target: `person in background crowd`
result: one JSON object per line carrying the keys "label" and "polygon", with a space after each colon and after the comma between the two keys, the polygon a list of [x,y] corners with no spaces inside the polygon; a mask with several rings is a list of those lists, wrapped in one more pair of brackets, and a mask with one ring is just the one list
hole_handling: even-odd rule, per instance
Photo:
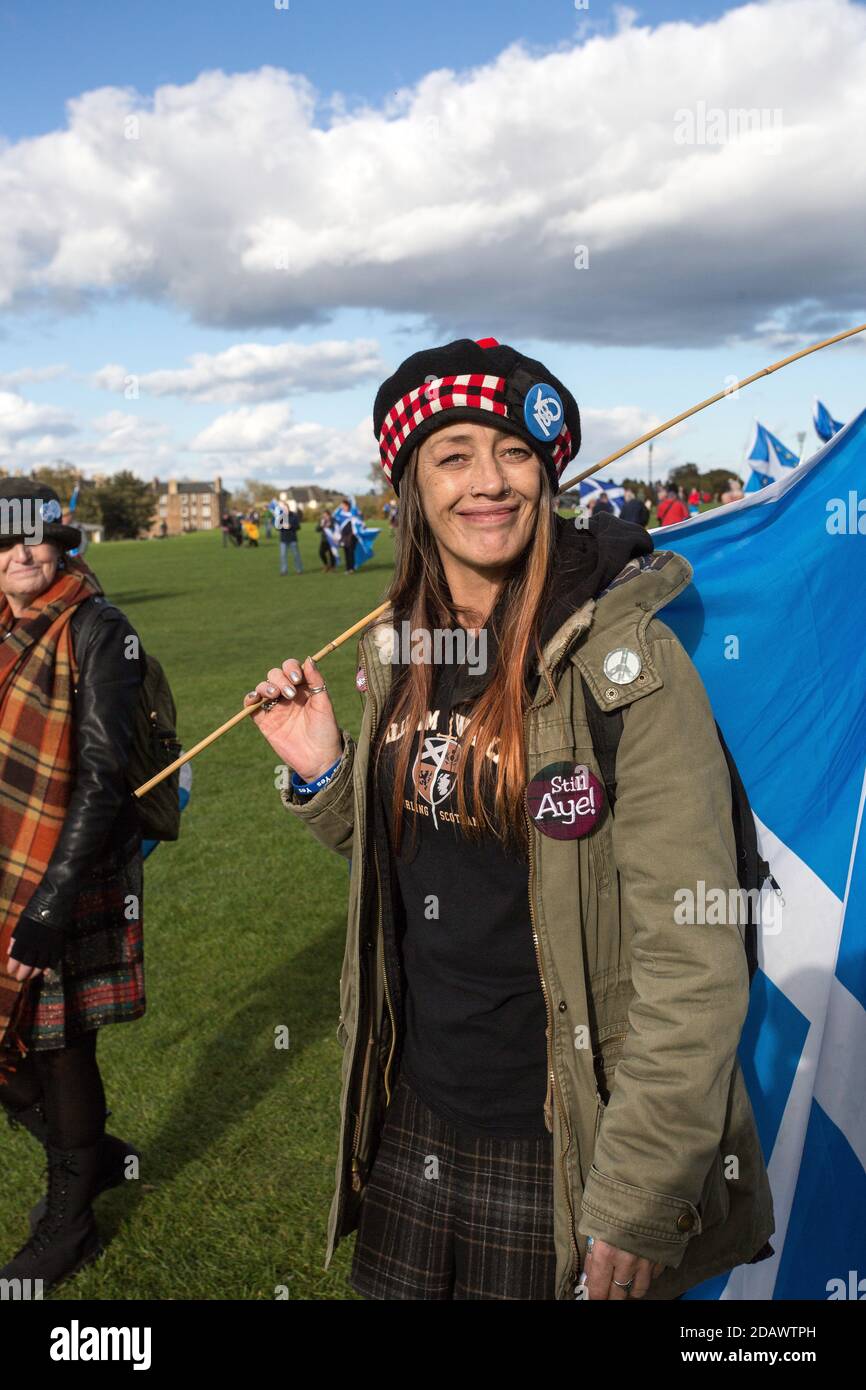
{"label": "person in background crowd", "polygon": [[0,500],[28,499],[43,519],[41,543],[5,527],[0,535],[0,718],[4,737],[0,762],[0,1026],[0,1101],[12,1124],[23,1127],[44,1148],[48,1169],[47,1194],[31,1214],[31,1236],[0,1272],[0,1280],[42,1280],[45,1292],[102,1253],[92,1205],[96,1195],[122,1182],[132,1145],[105,1133],[105,1093],[96,1054],[98,1030],[107,1024],[138,1019],[145,1011],[142,933],[141,820],[125,779],[143,676],[135,631],[121,611],[105,601],[98,579],[84,562],[67,554],[80,543],[80,530],[62,523],[57,493],[45,485],[15,478],[0,481]]}
{"label": "person in background crowd", "polygon": [[273,530],[273,516],[274,498],[265,509],[265,539],[270,541]]}
{"label": "person in background crowd", "polygon": [[690,515],[695,515],[700,513],[700,507],[701,495],[697,487],[693,487],[688,496],[688,510]]}
{"label": "person in background crowd", "polygon": [[742,499],[744,495],[739,479],[735,478],[729,478],[727,490],[721,495],[721,503],[725,504]]}
{"label": "person in background crowd", "polygon": [[163,518],[160,524],[160,538],[165,538],[167,531],[167,521]]}
{"label": "person in background crowd", "polygon": [[657,514],[659,526],[667,526],[688,519],[689,512],[687,506],[679,497],[676,488],[663,485],[658,490]]}
{"label": "person in background crowd", "polygon": [[323,570],[330,573],[336,570],[336,555],[339,545],[337,534],[334,529],[332,513],[325,509],[316,525],[316,531],[320,533],[319,556],[322,561]]}
{"label": "person in background crowd", "polygon": [[259,532],[259,528],[256,522],[251,519],[251,517],[247,517],[243,522],[243,527],[249,547],[258,547]]}
{"label": "person in background crowd", "polygon": [[637,497],[631,489],[624,488],[624,499],[620,514],[622,520],[631,522],[646,528],[649,518],[649,511],[645,503]]}
{"label": "person in background crowd", "polygon": [[604,513],[615,514],[615,509],[610,501],[606,492],[602,491],[598,495],[594,502],[592,510],[593,515]]}
{"label": "person in background crowd", "polygon": [[346,561],[346,574],[355,574],[355,554],[357,542],[357,533],[360,522],[357,508],[352,506],[349,499],[344,497],[334,518],[339,528],[341,545],[345,553]]}
{"label": "person in background crowd", "polygon": [[389,522],[392,531],[396,529],[398,523],[399,507],[399,503],[395,500],[392,504]]}
{"label": "person in background crowd", "polygon": [[354,574],[354,551],[357,547],[357,532],[360,522],[350,507],[348,498],[343,498],[342,509],[342,521],[339,536],[343,550],[346,552],[346,574]]}
{"label": "person in background crowd", "polygon": [[220,527],[222,534],[222,542],[223,548],[229,547],[230,542],[234,543],[235,539],[233,531],[233,526],[232,519],[228,512],[224,512],[221,516]]}
{"label": "person in background crowd", "polygon": [[281,495],[277,524],[280,547],[280,576],[288,576],[288,555],[291,550],[295,570],[298,575],[304,572],[298,542],[298,533],[301,523],[299,508],[294,498],[289,498],[285,493]]}

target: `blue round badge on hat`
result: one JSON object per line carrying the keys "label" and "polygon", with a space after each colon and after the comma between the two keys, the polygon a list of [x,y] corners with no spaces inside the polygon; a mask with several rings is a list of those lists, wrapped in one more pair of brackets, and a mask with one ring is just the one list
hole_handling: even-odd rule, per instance
{"label": "blue round badge on hat", "polygon": [[533,385],[526,394],[524,405],[524,419],[528,430],[536,438],[547,443],[558,436],[564,419],[564,410],[561,398],[555,388],[548,383],[539,383]]}

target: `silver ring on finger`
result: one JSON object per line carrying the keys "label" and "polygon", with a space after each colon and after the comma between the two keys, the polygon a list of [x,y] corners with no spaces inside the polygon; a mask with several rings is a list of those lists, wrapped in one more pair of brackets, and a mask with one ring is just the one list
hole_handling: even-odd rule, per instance
{"label": "silver ring on finger", "polygon": [[627,1289],[631,1287],[634,1281],[633,1278],[626,1282],[623,1283],[614,1279],[612,1280],[613,1284],[618,1287]]}
{"label": "silver ring on finger", "polygon": [[313,695],[324,692],[327,688],[326,682],[321,684],[321,685],[313,687],[313,686],[308,687],[308,693]]}
{"label": "silver ring on finger", "polygon": [[262,708],[263,712],[268,712],[276,706],[279,702],[279,697],[263,701]]}

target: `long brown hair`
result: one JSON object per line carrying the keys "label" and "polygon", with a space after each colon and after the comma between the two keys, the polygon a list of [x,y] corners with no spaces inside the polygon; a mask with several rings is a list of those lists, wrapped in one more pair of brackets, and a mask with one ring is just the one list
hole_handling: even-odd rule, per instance
{"label": "long brown hair", "polygon": [[[546,470],[539,460],[542,482],[534,535],[507,577],[495,605],[497,654],[490,681],[473,706],[454,772],[461,832],[474,841],[489,833],[522,853],[526,845],[526,828],[523,810],[525,781],[524,718],[529,701],[525,674],[530,653],[541,659],[539,634],[543,605],[551,574],[555,540],[552,487]],[[409,459],[402,478],[396,535],[395,573],[386,595],[393,608],[388,626],[408,620],[410,630],[455,627],[460,608],[452,598],[433,533],[424,513],[417,481],[417,448]],[[395,852],[400,853],[405,780],[415,731],[428,709],[434,681],[431,662],[409,662],[392,687],[386,718],[382,722],[373,759],[374,773],[379,777],[388,725],[407,721],[394,764],[391,821]],[[497,739],[498,760],[483,756],[472,757],[471,814],[466,793],[466,766],[473,748],[484,754]],[[491,791],[492,767],[496,769],[493,784],[493,817],[489,816],[483,800]],[[548,670],[542,668],[552,692],[557,695]]]}

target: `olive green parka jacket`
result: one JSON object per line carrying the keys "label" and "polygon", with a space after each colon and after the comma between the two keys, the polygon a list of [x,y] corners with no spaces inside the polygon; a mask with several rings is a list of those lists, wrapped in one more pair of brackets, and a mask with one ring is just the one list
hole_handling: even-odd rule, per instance
{"label": "olive green parka jacket", "polygon": [[[645,1298],[664,1300],[758,1255],[775,1229],[766,1167],[736,1051],[748,1006],[748,975],[740,925],[678,925],[674,894],[681,889],[738,889],[729,778],[705,688],[678,638],[655,614],[691,582],[690,564],[672,552],[660,551],[649,568],[632,561],[603,595],[575,610],[542,649],[559,698],[542,678],[524,723],[527,782],[553,761],[584,763],[600,777],[587,722],[581,675],[602,710],[623,710],[615,810],[581,840],[558,840],[530,829],[529,913],[548,1020],[548,1091],[544,1112],[553,1134],[556,1299],[575,1298],[589,1234],[664,1265]],[[279,792],[283,803],[326,846],[351,860],[347,939],[340,986],[342,1063],[341,1129],[325,1266],[339,1240],[355,1228],[394,1080],[395,1024],[385,976],[378,869],[369,841],[368,760],[371,740],[387,698],[392,673],[388,645],[394,634],[386,616],[358,644],[367,689],[358,742],[344,729],[342,760],[330,782],[305,803],[290,789]],[[623,646],[640,656],[640,671],[629,684],[612,684],[604,674],[605,656]]]}

